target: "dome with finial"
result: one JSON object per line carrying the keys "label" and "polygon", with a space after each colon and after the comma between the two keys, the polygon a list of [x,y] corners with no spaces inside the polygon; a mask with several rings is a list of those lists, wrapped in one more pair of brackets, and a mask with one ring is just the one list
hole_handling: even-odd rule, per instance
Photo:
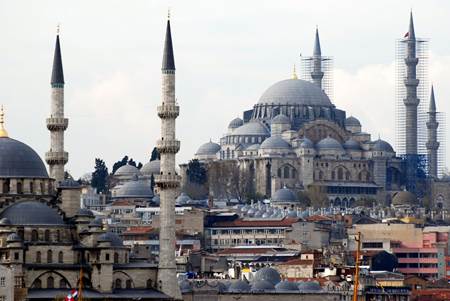
{"label": "dome with finial", "polygon": [[243,125],[243,120],[240,118],[238,117],[234,119],[229,123],[228,128],[234,129],[239,127]]}

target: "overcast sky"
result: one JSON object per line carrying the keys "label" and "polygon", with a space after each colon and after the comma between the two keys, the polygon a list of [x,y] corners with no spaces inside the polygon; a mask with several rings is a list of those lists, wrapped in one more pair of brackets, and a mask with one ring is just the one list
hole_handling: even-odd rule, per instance
{"label": "overcast sky", "polygon": [[96,156],[106,160],[109,167],[126,154],[138,161],[147,162],[160,130],[160,122],[155,110],[160,101],[160,73],[167,7],[171,7],[174,48],[177,73],[177,97],[182,110],[177,122],[177,135],[183,144],[177,159],[179,163],[189,160],[201,144],[210,140],[218,141],[231,119],[241,115],[243,110],[251,109],[265,89],[275,82],[290,77],[294,63],[299,64],[299,54],[311,55],[315,26],[319,26],[323,54],[335,57],[333,102],[336,106],[359,118],[365,130],[394,144],[394,67],[395,41],[407,31],[410,8],[414,11],[416,35],[431,39],[430,81],[434,83],[438,110],[450,113],[450,1],[331,1],[261,1],[155,1],[143,0],[123,1],[103,0],[61,1],[0,1],[0,103],[5,104],[7,128],[11,137],[27,143],[43,157],[49,146],[49,133],[44,123],[50,112],[50,79],[57,23],[61,23],[61,38],[65,80],[65,112],[69,120],[65,146],[70,156],[66,167],[76,178],[92,170]]}

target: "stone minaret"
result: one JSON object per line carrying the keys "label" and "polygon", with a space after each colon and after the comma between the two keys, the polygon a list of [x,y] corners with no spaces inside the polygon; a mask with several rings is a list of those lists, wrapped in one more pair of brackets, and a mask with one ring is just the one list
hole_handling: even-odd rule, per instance
{"label": "stone minaret", "polygon": [[170,24],[168,19],[167,24],[163,57],[162,66],[162,105],[157,107],[158,115],[161,120],[161,139],[157,141],[157,148],[161,156],[161,160],[160,175],[156,176],[155,181],[158,186],[160,193],[160,247],[158,273],[158,285],[161,291],[175,299],[181,299],[181,295],[176,276],[176,264],[175,260],[176,244],[175,221],[175,201],[178,191],[180,183],[180,177],[176,173],[175,164],[176,166],[175,156],[180,147],[180,143],[176,138],[175,128],[176,126],[175,121],[179,114],[179,107],[176,102],[175,95],[175,67]]}
{"label": "stone minaret", "polygon": [[437,178],[438,175],[437,170],[438,166],[437,159],[437,154],[439,146],[439,142],[437,140],[437,131],[439,124],[436,118],[436,106],[435,102],[434,89],[432,85],[431,90],[430,103],[428,113],[428,121],[426,124],[428,131],[428,139],[426,145],[427,150],[428,168],[428,173],[430,177]]}
{"label": "stone minaret", "polygon": [[406,88],[406,97],[403,101],[405,106],[405,135],[406,133],[405,142],[405,147],[406,155],[417,155],[417,108],[420,101],[417,96],[417,89],[419,81],[416,77],[416,68],[418,63],[418,59],[416,56],[416,40],[415,36],[412,11],[410,17],[409,29],[406,40],[407,46],[407,54],[404,60],[407,68],[406,78],[404,80],[404,84]]}
{"label": "stone minaret", "polygon": [[316,28],[315,39],[313,54],[313,67],[312,69],[311,76],[313,83],[317,85],[318,87],[322,89],[322,80],[324,76],[324,72],[322,70],[322,59],[320,43],[319,37],[318,28]]}
{"label": "stone minaret", "polygon": [[50,177],[55,179],[57,183],[64,179],[64,166],[68,161],[68,153],[64,151],[64,132],[68,126],[68,119],[64,117],[64,79],[60,45],[59,36],[59,32],[57,33],[51,80],[51,87],[52,91],[51,98],[51,115],[46,120],[47,127],[50,132],[51,140],[50,150],[45,155],[45,159],[49,166]]}

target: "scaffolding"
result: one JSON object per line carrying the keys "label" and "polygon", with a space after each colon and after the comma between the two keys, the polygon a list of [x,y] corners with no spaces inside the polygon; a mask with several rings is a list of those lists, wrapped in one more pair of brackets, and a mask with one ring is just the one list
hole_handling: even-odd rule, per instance
{"label": "scaffolding", "polygon": [[[334,61],[332,57],[321,56],[321,70],[324,74],[322,81],[322,89],[332,101],[333,98],[334,89],[333,82],[333,67]],[[313,68],[313,56],[300,56],[300,79],[305,80],[311,82],[313,81],[311,75]]]}
{"label": "scaffolding", "polygon": [[445,113],[441,112],[437,112],[436,116],[438,124],[437,135],[437,139],[439,143],[439,146],[437,154],[437,174],[440,179],[445,174],[446,170],[446,117]]}

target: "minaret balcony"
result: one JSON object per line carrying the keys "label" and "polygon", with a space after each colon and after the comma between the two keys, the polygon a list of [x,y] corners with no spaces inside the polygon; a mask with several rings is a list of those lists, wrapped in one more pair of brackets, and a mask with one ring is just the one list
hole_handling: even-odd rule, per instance
{"label": "minaret balcony", "polygon": [[174,188],[179,187],[181,179],[181,176],[174,174],[167,174],[161,175],[161,174],[155,176],[155,182],[158,187],[163,188]]}
{"label": "minaret balcony", "polygon": [[157,112],[159,117],[162,118],[175,118],[179,116],[179,106],[175,105],[162,105],[157,107]]}
{"label": "minaret balcony", "polygon": [[403,101],[406,107],[407,106],[418,106],[419,102],[420,102],[418,98],[417,98],[407,97],[409,98],[405,98]]}
{"label": "minaret balcony", "polygon": [[436,130],[438,128],[439,124],[437,121],[429,121],[425,123],[427,124],[426,125],[427,129],[431,129]]}
{"label": "minaret balcony", "polygon": [[426,148],[429,150],[436,150],[440,147],[439,146],[440,143],[436,141],[428,141],[426,144]]}
{"label": "minaret balcony", "polygon": [[50,165],[64,164],[68,162],[68,152],[56,152],[50,151],[45,154],[45,161]]}
{"label": "minaret balcony", "polygon": [[411,86],[415,87],[413,86],[418,86],[419,82],[419,79],[405,78],[404,81],[405,86]]}
{"label": "minaret balcony", "polygon": [[47,128],[52,131],[53,130],[66,130],[68,126],[68,119],[66,118],[56,118],[52,117],[46,119]]}
{"label": "minaret balcony", "polygon": [[417,65],[418,63],[418,58],[412,57],[406,57],[404,60],[405,64],[408,65]]}
{"label": "minaret balcony", "polygon": [[158,149],[159,153],[172,153],[174,154],[178,152],[180,148],[180,141],[178,140],[165,140],[159,139],[161,140],[157,140],[156,147]]}

